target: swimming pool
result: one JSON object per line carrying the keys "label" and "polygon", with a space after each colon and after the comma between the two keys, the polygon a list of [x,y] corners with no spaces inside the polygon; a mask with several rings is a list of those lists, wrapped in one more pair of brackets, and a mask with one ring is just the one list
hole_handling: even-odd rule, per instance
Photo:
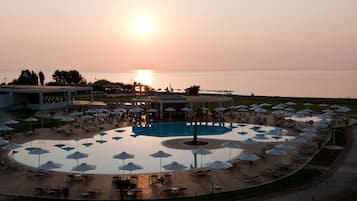
{"label": "swimming pool", "polygon": [[[193,154],[191,150],[177,149],[167,147],[162,144],[167,140],[178,138],[187,138],[192,136],[193,129],[192,125],[184,123],[162,123],[143,126],[126,127],[100,132],[92,137],[78,140],[36,140],[25,143],[21,148],[16,149],[16,153],[11,155],[16,161],[35,168],[44,163],[51,160],[57,163],[63,164],[63,166],[55,171],[70,172],[73,167],[77,165],[77,160],[67,159],[66,156],[77,151],[89,154],[87,158],[78,159],[79,163],[86,163],[96,165],[96,169],[85,172],[93,174],[120,174],[123,172],[117,168],[122,165],[124,161],[112,158],[114,155],[124,151],[134,155],[134,158],[125,160],[125,163],[131,161],[142,166],[143,168],[132,173],[149,173],[160,172],[159,159],[151,157],[150,154],[154,153],[160,150],[164,151],[172,155],[171,157],[162,159],[162,165],[177,161],[190,168],[194,168],[200,166],[201,158]],[[226,123],[221,125],[210,123],[202,123],[198,128],[199,137],[206,138],[235,141],[239,144],[239,142],[248,138],[255,138],[257,134],[267,133],[277,128],[266,126],[233,123],[233,124]],[[211,161],[218,160],[229,161],[227,148],[222,147],[211,150],[212,154],[203,156],[203,164]],[[265,139],[257,139],[257,141],[267,142],[272,141],[283,141],[290,137],[283,135],[276,139],[271,135],[267,134]],[[29,154],[29,147],[40,147],[49,151],[49,153],[38,155]],[[243,149],[231,149],[232,158],[242,153]],[[282,130],[284,134],[287,131]]]}

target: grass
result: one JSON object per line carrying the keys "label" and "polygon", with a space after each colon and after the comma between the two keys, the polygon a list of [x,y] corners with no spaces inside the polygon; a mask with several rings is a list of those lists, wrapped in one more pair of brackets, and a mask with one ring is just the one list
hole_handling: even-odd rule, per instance
{"label": "grass", "polygon": [[[31,123],[22,121],[22,120],[31,116],[34,117],[36,112],[31,110],[18,110],[20,111],[15,111],[10,114],[12,114],[14,119],[19,121],[19,123],[15,125],[11,126],[15,129],[13,132],[14,133],[19,133],[24,132],[31,129]],[[32,128],[34,129],[43,127],[44,128],[48,128],[57,126],[59,122],[60,121],[49,118],[42,118],[42,127],[41,124],[41,118],[40,120],[36,122],[32,122]]]}

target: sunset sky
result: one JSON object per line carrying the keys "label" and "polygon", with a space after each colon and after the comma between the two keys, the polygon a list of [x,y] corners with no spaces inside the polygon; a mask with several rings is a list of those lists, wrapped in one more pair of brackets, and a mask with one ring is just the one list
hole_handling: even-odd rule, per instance
{"label": "sunset sky", "polygon": [[37,70],[72,69],[95,72],[116,72],[135,68],[200,70],[205,69],[323,69],[357,69],[357,0],[207,0],[155,0],[149,1],[125,0],[0,0],[0,70],[5,71],[19,71],[25,68]]}

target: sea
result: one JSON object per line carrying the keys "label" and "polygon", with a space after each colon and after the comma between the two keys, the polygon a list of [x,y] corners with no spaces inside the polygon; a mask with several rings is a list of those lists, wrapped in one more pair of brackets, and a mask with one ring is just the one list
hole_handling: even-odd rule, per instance
{"label": "sea", "polygon": [[[262,70],[206,70],[208,71],[188,70],[181,71],[173,70],[145,70],[149,72],[139,74],[140,70],[126,70],[118,72],[82,72],[78,69],[85,79],[92,82],[99,79],[106,79],[115,82],[131,83],[134,81],[148,82],[151,87],[157,90],[169,88],[179,92],[193,85],[199,85],[202,92],[211,93],[222,93],[229,92],[240,95],[273,96],[302,97],[348,98],[357,98],[357,70]],[[11,73],[7,75],[1,75],[12,79],[20,73]],[[49,81],[53,72],[45,72],[46,81]]]}

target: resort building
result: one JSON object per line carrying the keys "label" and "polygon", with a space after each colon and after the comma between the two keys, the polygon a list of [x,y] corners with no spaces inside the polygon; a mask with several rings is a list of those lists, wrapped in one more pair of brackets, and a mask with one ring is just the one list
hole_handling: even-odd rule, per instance
{"label": "resort building", "polygon": [[72,96],[76,95],[80,93],[89,93],[91,97],[91,100],[93,100],[93,91],[92,87],[83,87],[61,86],[37,86],[15,85],[0,86],[0,108],[9,109],[13,110],[20,109],[43,110],[64,108],[65,107],[72,102]]}
{"label": "resort building", "polygon": [[186,108],[193,110],[195,105],[196,106],[209,108],[222,107],[225,105],[233,106],[233,100],[231,97],[223,96],[207,96],[203,95],[195,96],[171,95],[156,95],[158,96],[137,97],[132,99],[133,105],[145,105],[146,107],[155,109],[158,113],[160,120],[164,119],[164,112],[169,108],[174,112],[185,112],[181,109]]}

